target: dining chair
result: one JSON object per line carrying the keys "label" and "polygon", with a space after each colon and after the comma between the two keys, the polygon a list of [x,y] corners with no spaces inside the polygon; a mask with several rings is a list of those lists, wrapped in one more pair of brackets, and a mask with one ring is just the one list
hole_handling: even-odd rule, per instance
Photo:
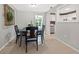
{"label": "dining chair", "polygon": [[17,25],[14,26],[14,27],[16,34],[16,44],[20,36],[20,32]]}
{"label": "dining chair", "polygon": [[43,25],[41,30],[38,30],[38,35],[42,36],[41,37],[41,41],[43,45],[44,38],[44,34],[45,26]]}
{"label": "dining chair", "polygon": [[27,51],[27,43],[30,42],[36,42],[36,47],[37,45],[36,49],[38,52],[38,27],[26,27],[26,37],[25,35],[26,39],[25,41],[26,45],[26,53]]}
{"label": "dining chair", "polygon": [[43,25],[42,29],[42,33],[41,36],[42,34],[41,40],[43,45],[44,37],[45,25]]}

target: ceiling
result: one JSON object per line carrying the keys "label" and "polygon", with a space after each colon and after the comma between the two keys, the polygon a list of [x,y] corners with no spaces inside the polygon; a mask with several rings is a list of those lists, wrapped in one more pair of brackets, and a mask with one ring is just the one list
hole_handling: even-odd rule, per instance
{"label": "ceiling", "polygon": [[33,4],[13,4],[13,6],[18,10],[23,11],[27,11],[40,12],[47,12],[50,8],[51,6],[54,7],[57,5],[55,4],[39,4],[35,6],[30,6]]}

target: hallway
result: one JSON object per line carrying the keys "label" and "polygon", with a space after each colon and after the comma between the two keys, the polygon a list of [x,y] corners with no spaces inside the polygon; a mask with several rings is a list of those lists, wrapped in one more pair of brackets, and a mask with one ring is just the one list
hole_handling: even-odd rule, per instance
{"label": "hallway", "polygon": [[[45,36],[45,40],[43,45],[39,45],[39,49],[37,52],[36,50],[35,46],[36,47],[34,43],[30,44],[28,42],[28,50],[27,54],[68,54],[79,53],[77,52],[63,44],[55,39],[54,40],[54,35],[52,35],[48,37],[48,36],[49,35]],[[8,44],[0,53],[5,54],[25,54],[25,46],[23,43],[21,47],[19,47],[17,43],[16,45],[14,40]]]}

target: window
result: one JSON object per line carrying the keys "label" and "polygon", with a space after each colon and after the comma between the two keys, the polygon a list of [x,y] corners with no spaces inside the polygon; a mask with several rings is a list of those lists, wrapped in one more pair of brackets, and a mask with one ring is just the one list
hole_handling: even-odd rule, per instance
{"label": "window", "polygon": [[36,22],[35,20],[36,24],[35,22],[36,26],[38,26],[38,28],[42,29],[43,21],[43,16],[39,15],[35,15],[35,18]]}

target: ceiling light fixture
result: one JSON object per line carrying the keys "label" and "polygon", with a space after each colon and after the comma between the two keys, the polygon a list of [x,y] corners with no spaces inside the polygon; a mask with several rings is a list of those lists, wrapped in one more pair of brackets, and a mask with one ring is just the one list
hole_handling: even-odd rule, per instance
{"label": "ceiling light fixture", "polygon": [[36,4],[31,4],[30,7],[36,7],[38,5]]}

